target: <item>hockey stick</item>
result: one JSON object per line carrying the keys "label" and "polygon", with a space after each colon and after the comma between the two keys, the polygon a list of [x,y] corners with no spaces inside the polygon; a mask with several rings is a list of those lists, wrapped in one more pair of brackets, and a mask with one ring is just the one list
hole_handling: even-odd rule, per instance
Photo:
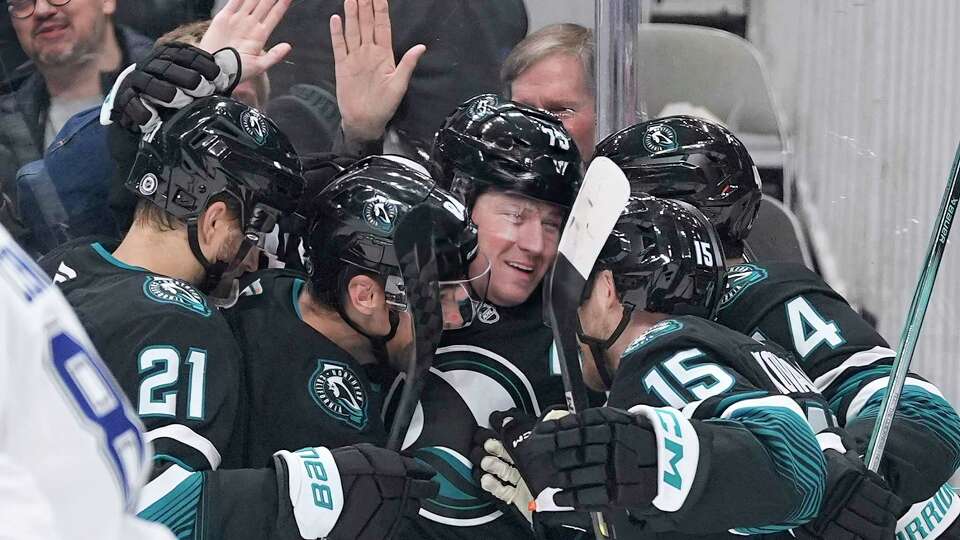
{"label": "hockey stick", "polygon": [[[558,254],[552,269],[547,277],[545,292],[548,319],[554,336],[568,409],[573,413],[588,407],[588,394],[582,377],[577,336],[577,312],[586,282],[600,252],[628,201],[630,189],[626,176],[612,161],[604,157],[596,157],[591,163],[570,213],[559,243]],[[595,534],[598,539],[611,538],[611,531],[607,528],[602,512],[591,513]]]}
{"label": "hockey stick", "polygon": [[394,236],[394,247],[400,265],[406,301],[411,313],[413,332],[413,353],[406,370],[404,385],[394,416],[387,443],[387,449],[399,451],[415,411],[424,382],[424,375],[432,364],[433,356],[440,340],[443,324],[438,282],[439,278],[434,244],[435,234],[434,208],[422,203],[409,211],[398,224]]}
{"label": "hockey stick", "polygon": [[889,381],[866,453],[867,466],[872,471],[878,471],[889,433],[909,369],[935,282],[960,197],[960,146],[958,146],[951,171],[928,247],[924,265],[917,284],[892,368],[893,376]]}

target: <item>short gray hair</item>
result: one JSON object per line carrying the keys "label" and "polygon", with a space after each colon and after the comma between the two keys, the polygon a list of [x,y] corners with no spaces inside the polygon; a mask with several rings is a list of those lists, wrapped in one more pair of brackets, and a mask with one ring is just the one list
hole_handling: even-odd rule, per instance
{"label": "short gray hair", "polygon": [[522,73],[536,63],[554,54],[564,54],[579,57],[583,66],[588,89],[591,95],[595,95],[595,81],[594,70],[595,48],[592,30],[577,24],[569,23],[560,23],[547,26],[529,35],[517,44],[505,60],[501,70],[501,81],[504,87],[504,93],[509,96],[512,84]]}

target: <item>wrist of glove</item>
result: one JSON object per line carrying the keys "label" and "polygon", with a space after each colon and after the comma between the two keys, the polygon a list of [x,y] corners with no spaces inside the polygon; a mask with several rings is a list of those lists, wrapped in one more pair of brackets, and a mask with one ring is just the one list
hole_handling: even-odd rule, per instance
{"label": "wrist of glove", "polygon": [[816,518],[802,527],[794,530],[794,536],[801,539],[827,538],[850,539],[848,540],[890,538],[895,536],[898,515],[903,511],[903,501],[892,492],[880,476],[866,468],[855,449],[855,441],[838,429],[817,435],[823,446],[830,446],[823,452],[827,462],[827,484],[820,512]]}
{"label": "wrist of glove", "polygon": [[229,95],[239,82],[241,73],[239,53],[235,49],[225,48],[213,54],[183,43],[174,42],[156,48],[147,58],[127,68],[118,76],[101,109],[100,121],[104,126],[115,122],[125,129],[138,133],[151,133],[160,123],[162,110],[178,110],[197,99],[215,94]]}
{"label": "wrist of glove", "polygon": [[432,480],[435,473],[430,467],[397,453],[367,444],[360,444],[331,450],[324,447],[306,448],[295,452],[281,451],[274,454],[274,464],[281,481],[281,510],[292,512],[301,537],[305,539],[329,538],[369,540],[391,538],[401,530],[406,521],[416,516],[422,499],[434,496],[438,493],[438,484]]}

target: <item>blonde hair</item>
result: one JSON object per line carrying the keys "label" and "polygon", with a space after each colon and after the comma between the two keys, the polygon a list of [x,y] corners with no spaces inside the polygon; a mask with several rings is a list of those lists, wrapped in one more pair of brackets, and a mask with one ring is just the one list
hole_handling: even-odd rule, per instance
{"label": "blonde hair", "polygon": [[591,95],[595,95],[594,61],[595,49],[592,30],[577,24],[561,23],[547,26],[529,35],[517,44],[505,60],[501,70],[501,81],[504,87],[504,93],[509,96],[512,84],[522,73],[539,61],[556,54],[564,54],[578,57],[583,67],[588,90]]}

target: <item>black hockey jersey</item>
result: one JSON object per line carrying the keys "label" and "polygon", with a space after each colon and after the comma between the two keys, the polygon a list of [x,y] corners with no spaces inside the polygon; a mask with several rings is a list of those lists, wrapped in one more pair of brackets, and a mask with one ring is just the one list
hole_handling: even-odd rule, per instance
{"label": "black hockey jersey", "polygon": [[[531,537],[530,526],[522,519],[499,510],[498,501],[484,492],[474,478],[469,457],[474,432],[478,426],[489,427],[489,414],[495,411],[516,408],[537,416],[547,407],[564,403],[563,390],[556,353],[552,349],[552,332],[542,323],[542,299],[536,293],[523,305],[507,308],[487,304],[481,307],[476,320],[468,327],[444,333],[421,396],[421,400],[404,442],[404,448],[436,469],[441,488],[437,498],[423,502],[419,518],[406,534],[406,538],[465,538],[506,539]],[[388,396],[387,419],[391,417],[402,387],[399,378]]]}
{"label": "black hockey jersey", "polygon": [[380,389],[372,385],[363,369],[352,356],[303,321],[300,314],[299,299],[306,282],[305,276],[288,270],[268,270],[244,276],[238,303],[225,313],[243,350],[245,379],[249,398],[246,459],[248,467],[266,466],[274,452],[283,449],[294,450],[306,447],[325,446],[332,448],[366,442],[383,446],[386,437],[380,415],[382,401]]}
{"label": "black hockey jersey", "polygon": [[[679,510],[648,517],[653,530],[673,530],[689,534],[719,533],[732,527],[740,534],[774,533],[808,521],[819,511],[825,483],[825,464],[811,424],[831,424],[826,402],[787,353],[774,344],[766,345],[707,320],[689,315],[663,320],[634,341],[623,354],[610,391],[608,405],[626,410],[638,405],[676,408],[694,423],[699,441],[699,465],[690,478],[682,478],[682,467],[675,481],[692,487]],[[681,446],[677,459],[684,454]]]}
{"label": "black hockey jersey", "polygon": [[[829,402],[839,421],[865,448],[885,392],[894,355],[887,343],[845,300],[816,274],[801,265],[792,263],[740,264],[730,268],[717,319],[719,323],[760,340],[775,342],[794,354],[800,365]],[[886,460],[885,476],[897,493],[907,501],[914,502],[932,496],[960,465],[960,418],[936,387],[917,375],[910,374],[899,405],[898,420],[891,434],[891,449],[907,462],[937,465],[918,474],[898,470],[895,461]]]}
{"label": "black hockey jersey", "polygon": [[153,478],[142,492],[136,511],[141,517],[167,525],[180,539],[243,540],[265,538],[277,533],[291,534],[292,519],[278,519],[278,480],[273,468],[237,469],[242,463],[244,403],[240,350],[223,315],[201,293],[188,283],[119,262],[102,244],[95,243],[60,252],[55,260],[48,260],[45,267],[55,270],[54,276],[104,360],[141,417],[155,451]]}

